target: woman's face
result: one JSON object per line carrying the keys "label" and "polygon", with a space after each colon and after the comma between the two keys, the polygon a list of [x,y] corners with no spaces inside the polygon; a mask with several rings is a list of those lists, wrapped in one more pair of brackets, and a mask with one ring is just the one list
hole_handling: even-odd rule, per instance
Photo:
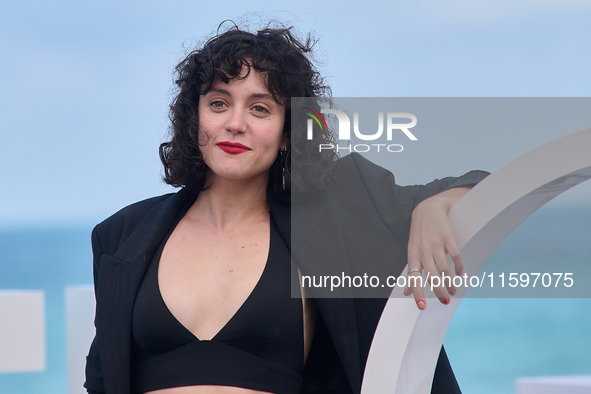
{"label": "woman's face", "polygon": [[253,180],[257,178],[267,181],[269,170],[275,160],[283,142],[282,132],[285,118],[285,107],[276,102],[264,83],[264,76],[252,68],[247,77],[243,79],[232,79],[227,83],[217,81],[205,95],[200,96],[199,107],[199,132],[200,148],[205,162],[208,166],[214,179],[218,177],[228,179]]}

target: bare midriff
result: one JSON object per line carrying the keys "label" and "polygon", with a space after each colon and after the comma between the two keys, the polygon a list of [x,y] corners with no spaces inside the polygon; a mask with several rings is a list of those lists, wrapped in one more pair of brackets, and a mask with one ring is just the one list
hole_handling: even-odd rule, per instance
{"label": "bare midriff", "polygon": [[269,394],[270,392],[249,389],[238,387],[211,385],[197,385],[193,386],[188,386],[171,388],[152,391],[145,394]]}

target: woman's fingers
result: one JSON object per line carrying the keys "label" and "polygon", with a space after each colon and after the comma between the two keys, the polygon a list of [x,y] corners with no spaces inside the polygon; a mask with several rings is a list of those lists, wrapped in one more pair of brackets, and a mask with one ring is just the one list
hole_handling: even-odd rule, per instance
{"label": "woman's fingers", "polygon": [[450,238],[446,241],[446,249],[451,258],[454,263],[455,273],[457,276],[461,276],[463,272],[464,265],[461,254],[456,242],[455,237],[452,233]]}
{"label": "woman's fingers", "polygon": [[413,294],[418,305],[419,300],[426,305],[426,301],[423,287],[433,291],[436,297],[444,304],[449,304],[449,296],[456,293],[455,287],[453,286],[451,269],[448,263],[443,246],[432,248],[427,248],[420,254],[420,258],[416,257],[416,253],[411,254],[414,257],[409,257],[408,264],[407,286],[404,292],[405,295]]}
{"label": "woman's fingers", "polygon": [[452,272],[447,260],[446,255],[443,251],[439,251],[439,252],[436,256],[436,260],[440,278],[441,286],[447,289],[448,295],[456,295],[457,290],[453,284],[453,277],[455,276]]}
{"label": "woman's fingers", "polygon": [[[432,290],[441,303],[448,305],[450,301],[450,295],[456,294],[457,290],[453,284],[453,279],[454,275],[450,266],[447,260],[445,250],[443,246],[428,248],[419,253],[409,253],[407,280],[407,285],[404,291],[404,295],[408,296],[412,294],[414,297],[418,307],[422,310],[426,307],[425,289]],[[455,260],[461,262],[461,257],[458,252]],[[456,272],[459,272],[456,266]]]}
{"label": "woman's fingers", "polygon": [[420,310],[424,310],[427,305],[422,286],[423,280],[421,271],[417,269],[412,269],[408,268],[410,273],[407,276],[407,285],[404,290],[404,295],[408,296],[413,294],[417,306]]}
{"label": "woman's fingers", "polygon": [[[454,275],[445,254],[449,254],[454,264],[455,275],[462,275],[464,266],[452,229],[451,224],[447,215],[451,206],[469,190],[468,188],[457,188],[444,191],[419,203],[412,212],[408,248],[408,263],[409,271],[407,279],[408,283],[404,291],[405,295],[413,294],[418,307],[422,310],[426,305],[423,286],[433,291],[442,303],[449,304],[451,295],[456,294],[457,290],[453,284]],[[422,269],[422,273],[417,271]]]}

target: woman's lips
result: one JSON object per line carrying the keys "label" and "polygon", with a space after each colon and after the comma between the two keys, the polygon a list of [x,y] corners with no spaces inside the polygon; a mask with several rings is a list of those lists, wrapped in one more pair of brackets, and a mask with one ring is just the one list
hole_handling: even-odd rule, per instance
{"label": "woman's lips", "polygon": [[218,147],[225,152],[229,154],[235,155],[239,154],[244,153],[250,150],[251,149],[239,143],[225,141],[217,144]]}

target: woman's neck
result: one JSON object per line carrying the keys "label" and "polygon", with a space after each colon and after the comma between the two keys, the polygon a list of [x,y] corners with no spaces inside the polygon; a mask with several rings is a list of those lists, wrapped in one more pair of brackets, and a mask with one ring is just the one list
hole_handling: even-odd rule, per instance
{"label": "woman's neck", "polygon": [[267,189],[268,177],[261,177],[260,179],[238,180],[221,179],[208,176],[207,183],[210,187],[200,193],[197,199],[187,214],[191,220],[198,220],[202,221],[217,231],[224,231],[226,228],[262,220],[268,220],[269,214],[269,208],[267,200]]}

